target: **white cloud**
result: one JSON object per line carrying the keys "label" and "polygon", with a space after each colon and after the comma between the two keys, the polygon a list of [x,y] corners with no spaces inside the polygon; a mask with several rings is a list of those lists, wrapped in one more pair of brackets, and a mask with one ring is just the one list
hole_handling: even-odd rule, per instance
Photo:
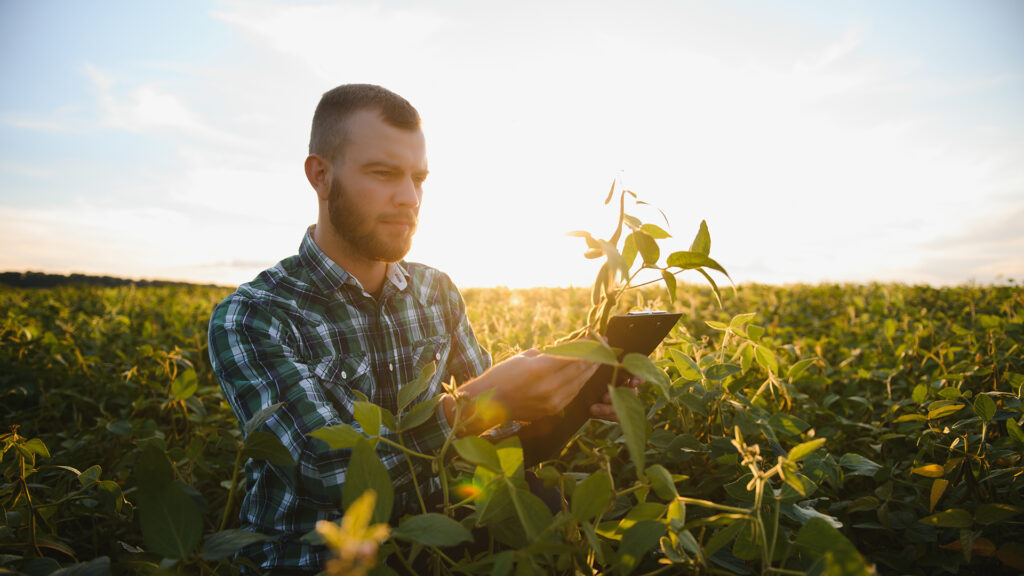
{"label": "white cloud", "polygon": [[[976,234],[1014,199],[1024,195],[1024,150],[1011,122],[988,120],[979,108],[1019,84],[1019,70],[983,77],[920,78],[913,57],[882,58],[868,20],[824,38],[820,29],[788,27],[718,11],[709,5],[662,4],[613,9],[605,5],[534,4],[504,11],[474,3],[397,6],[373,2],[297,4],[261,1],[228,3],[214,13],[246,41],[200,65],[170,62],[130,70],[106,61],[85,65],[103,127],[138,135],[142,144],[157,142],[174,152],[159,169],[141,162],[126,178],[114,152],[103,170],[85,171],[68,164],[53,167],[68,195],[83,199],[36,211],[0,213],[33,242],[18,242],[20,252],[48,262],[60,252],[102,268],[98,253],[137,267],[205,279],[293,253],[304,228],[315,216],[315,201],[301,171],[310,117],[320,93],[341,82],[378,82],[408,97],[424,115],[432,171],[413,257],[447,270],[459,284],[588,284],[594,272],[568,229],[606,230],[614,221],[601,204],[610,179],[623,170],[626,184],[670,216],[676,236],[669,249],[685,249],[702,217],[711,227],[714,255],[738,281],[787,281],[900,279],[958,283],[1002,266],[1013,269],[1020,238],[1005,231],[982,242]],[[7,126],[56,131],[82,117],[81,106],[51,115],[0,117]],[[980,258],[928,244],[933,238],[947,244],[950,230],[963,230],[956,243],[987,254]],[[4,163],[6,173],[30,175],[32,163]],[[952,96],[965,96],[956,109],[947,105]]]}
{"label": "white cloud", "polygon": [[82,129],[82,120],[78,117],[79,107],[70,105],[61,107],[48,114],[42,115],[7,111],[0,114],[0,123],[17,128],[50,133],[65,133]]}
{"label": "white cloud", "polygon": [[126,94],[120,96],[116,91],[118,83],[114,75],[99,68],[90,63],[84,63],[83,70],[93,85],[102,115],[100,121],[102,125],[131,132],[155,132],[164,131],[175,132],[204,139],[223,145],[244,146],[246,142],[232,134],[222,131],[200,117],[178,96],[167,90],[157,82],[146,83],[135,87]]}
{"label": "white cloud", "polygon": [[263,1],[226,3],[226,9],[214,12],[214,16],[240,28],[316,74],[321,81],[333,86],[343,79],[384,82],[383,77],[398,78],[405,73],[429,70],[430,64],[431,41],[445,20],[436,12],[427,8],[390,7],[384,4],[349,2],[326,4],[285,4]]}

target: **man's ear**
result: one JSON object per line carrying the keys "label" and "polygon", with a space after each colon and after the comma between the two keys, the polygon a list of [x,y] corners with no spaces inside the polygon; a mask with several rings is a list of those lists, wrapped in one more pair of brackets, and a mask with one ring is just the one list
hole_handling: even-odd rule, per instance
{"label": "man's ear", "polygon": [[316,192],[319,199],[325,201],[329,198],[333,166],[321,156],[317,154],[310,154],[305,161],[304,166],[307,179]]}

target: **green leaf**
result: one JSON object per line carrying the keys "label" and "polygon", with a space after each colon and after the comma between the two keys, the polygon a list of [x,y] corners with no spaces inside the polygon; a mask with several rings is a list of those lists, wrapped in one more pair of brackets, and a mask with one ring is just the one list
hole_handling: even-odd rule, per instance
{"label": "green leaf", "polygon": [[468,436],[455,440],[452,444],[458,453],[460,457],[476,465],[484,467],[494,472],[502,473],[501,463],[495,446],[485,439],[475,436]]}
{"label": "green leaf", "polygon": [[465,542],[473,542],[472,533],[453,519],[438,513],[426,513],[407,518],[393,533],[394,537],[419,543],[425,546],[440,547],[449,547]]}
{"label": "green leaf", "polygon": [[437,405],[441,400],[441,394],[431,398],[414,406],[405,413],[399,421],[399,430],[403,432],[413,429],[421,425],[431,418],[436,412]]}
{"label": "green leaf", "polygon": [[368,402],[357,401],[353,403],[353,414],[355,419],[359,424],[364,434],[370,437],[379,437],[381,430],[382,416],[380,407],[372,403]]}
{"label": "green leaf", "polygon": [[604,343],[593,340],[582,339],[584,340],[577,340],[545,348],[542,353],[549,355],[562,357],[579,358],[609,365],[618,365],[618,360],[615,352]]}
{"label": "green leaf", "polygon": [[254,414],[246,423],[244,427],[244,436],[247,437],[254,431],[261,426],[279,409],[286,403],[282,402],[279,402],[266,407]]}
{"label": "green leaf", "polygon": [[840,466],[851,471],[851,474],[872,477],[882,466],[863,456],[852,453],[847,453],[842,456],[840,460]]}
{"label": "green leaf", "polygon": [[489,491],[486,497],[479,506],[479,524],[485,526],[494,524],[509,519],[515,514],[515,510],[510,491],[510,483],[499,477],[497,482],[490,484],[494,491]]}
{"label": "green leaf", "polygon": [[[720,309],[722,307],[722,303],[720,291],[715,281],[705,270],[701,269],[697,269],[698,273],[702,275],[711,287],[717,303]],[[729,276],[726,274],[727,278]]]}
{"label": "green leaf", "polygon": [[510,486],[511,494],[514,507],[529,541],[536,540],[539,535],[553,522],[553,517],[547,505],[529,490],[522,488]]}
{"label": "green leaf", "polygon": [[973,523],[973,519],[970,513],[963,509],[949,509],[920,519],[919,522],[928,525],[938,527],[963,528],[969,528]]}
{"label": "green leaf", "polygon": [[755,311],[750,313],[742,313],[735,316],[730,320],[729,324],[729,328],[740,328],[752,322],[756,319],[757,314]]}
{"label": "green leaf", "polygon": [[277,466],[294,466],[295,462],[291,454],[283,445],[278,437],[268,432],[262,431],[256,431],[249,435],[242,448],[242,459],[250,458],[254,460],[268,461]]}
{"label": "green leaf", "polygon": [[835,528],[840,528],[843,526],[842,522],[832,516],[822,513],[811,507],[809,503],[814,501],[807,501],[807,507],[800,504],[789,504],[784,506],[788,513],[787,516],[792,515],[791,518],[796,520],[802,525],[812,518],[817,518],[825,521]]}
{"label": "green leaf", "polygon": [[930,504],[929,511],[933,512],[936,505],[948,487],[949,481],[943,478],[934,478],[930,491],[929,498]]}
{"label": "green leaf", "polygon": [[189,369],[179,373],[177,378],[172,382],[172,392],[174,401],[184,401],[194,394],[198,387],[198,383],[197,376],[194,369]]}
{"label": "green leaf", "polygon": [[[791,470],[785,473],[784,478],[786,487],[790,488],[801,497],[805,498],[816,491],[817,485],[807,477],[797,472]],[[787,491],[784,486],[782,497],[784,501],[792,500],[796,499],[794,494],[791,499],[786,493]]]}
{"label": "green leaf", "polygon": [[811,427],[808,423],[794,416],[788,414],[778,413],[772,415],[768,421],[769,426],[777,433],[789,436],[799,436]]}
{"label": "green leaf", "polygon": [[747,488],[753,477],[751,473],[747,473],[742,475],[736,480],[723,486],[728,495],[738,500],[746,502],[752,502],[756,496],[754,491]]}
{"label": "green leaf", "polygon": [[327,443],[331,450],[335,450],[348,449],[354,447],[359,440],[365,438],[361,433],[348,424],[342,423],[336,425],[320,428],[308,434]]}
{"label": "green leaf", "polygon": [[607,262],[611,270],[620,272],[621,276],[626,279],[629,275],[629,266],[622,257],[614,244],[606,241],[598,239],[597,241],[600,247],[605,253]]}
{"label": "green leaf", "polygon": [[721,265],[706,255],[700,253],[685,251],[679,251],[669,255],[666,261],[666,265],[670,267],[677,267],[686,270],[704,268],[709,268],[720,272],[724,274],[728,277],[727,273]]}
{"label": "green leaf", "polygon": [[690,252],[698,253],[707,256],[710,252],[711,243],[709,231],[705,220],[702,220],[697,233],[689,249]]}
{"label": "green leaf", "polygon": [[102,468],[98,465],[94,465],[89,468],[78,475],[78,479],[82,487],[85,487],[98,481],[102,472]]}
{"label": "green leaf", "polygon": [[665,284],[669,300],[670,303],[674,302],[676,298],[677,282],[676,277],[670,272],[663,270],[662,273],[662,277]]}
{"label": "green leaf", "polygon": [[794,380],[800,377],[806,370],[809,367],[815,362],[816,358],[807,358],[794,363],[788,370],[787,376]]}
{"label": "green leaf", "polygon": [[644,379],[648,382],[657,386],[661,389],[666,398],[668,398],[670,382],[668,377],[665,372],[656,366],[647,356],[637,353],[629,353],[623,358],[622,365],[630,374]]}
{"label": "green leaf", "polygon": [[201,558],[208,561],[214,561],[227,559],[246,546],[269,539],[269,536],[251,531],[239,529],[229,529],[211,534],[203,540]]}
{"label": "green leaf", "polygon": [[154,495],[161,493],[165,487],[173,481],[174,473],[173,468],[164,450],[152,443],[148,443],[143,446],[133,472],[140,492],[144,492]]}
{"label": "green leaf", "polygon": [[[66,566],[56,571],[49,573],[49,576],[108,576],[112,573],[110,558],[106,556],[101,556],[86,562],[80,562]],[[28,574],[34,574],[35,570],[27,567],[32,565],[38,568],[38,565],[33,564],[33,561],[29,561],[25,566]],[[39,544],[45,542],[49,545],[48,539],[40,539]]]}
{"label": "green leaf", "polygon": [[824,574],[849,576],[874,574],[864,558],[844,535],[822,518],[810,518],[797,533],[796,544],[824,561]]}
{"label": "green leaf", "polygon": [[148,550],[166,558],[181,559],[191,556],[202,535],[202,516],[198,504],[178,483],[169,482],[157,491],[153,491],[140,489],[136,494],[139,518],[142,534]]}
{"label": "green leaf", "polygon": [[112,422],[107,425],[106,429],[112,433],[123,437],[130,438],[131,436],[131,422],[126,420],[122,420],[120,421]]}
{"label": "green leaf", "polygon": [[912,392],[912,398],[915,403],[920,404],[924,403],[927,398],[928,392],[928,387],[922,384],[917,384],[914,388]]}
{"label": "green leaf", "polygon": [[792,462],[797,462],[801,460],[818,449],[825,444],[825,438],[819,438],[799,444],[789,451],[787,459]]}
{"label": "green leaf", "polygon": [[510,550],[506,550],[497,554],[493,558],[493,567],[490,576],[507,576],[510,574],[514,564],[516,551]]}
{"label": "green leaf", "polygon": [[[623,244],[623,247],[621,255],[622,260],[627,268],[632,268],[638,253],[636,242],[632,234],[629,234],[626,238]],[[607,268],[606,267],[602,269],[606,272]]]}
{"label": "green leaf", "polygon": [[651,266],[656,265],[660,257],[660,250],[656,241],[650,236],[644,232],[640,231],[636,231],[631,234],[633,238],[639,253],[642,257],[645,264]]}
{"label": "green leaf", "polygon": [[672,359],[674,365],[679,372],[682,378],[689,381],[700,381],[703,377],[700,367],[692,358],[675,348],[667,348],[667,352]]}
{"label": "green leaf", "polygon": [[343,507],[347,509],[353,502],[367,490],[375,490],[377,495],[372,523],[387,523],[390,517],[394,502],[394,489],[388,472],[377,454],[373,443],[368,439],[360,438],[354,446],[342,491]]}
{"label": "green leaf", "polygon": [[423,367],[415,380],[400,387],[398,393],[398,413],[402,413],[411,402],[426,390],[436,371],[437,366],[437,362],[431,362]]}
{"label": "green leaf", "polygon": [[525,476],[523,451],[520,440],[516,435],[500,441],[495,447],[501,467],[502,474],[507,478],[516,478],[523,480]]}
{"label": "green leaf", "polygon": [[630,574],[637,568],[646,553],[652,549],[665,534],[665,527],[662,523],[652,520],[642,520],[624,531],[619,549],[619,556],[620,570],[622,574]]}
{"label": "green leaf", "polygon": [[973,407],[974,412],[981,420],[986,422],[990,420],[994,417],[997,407],[995,402],[991,397],[983,393],[976,397]]}
{"label": "green leaf", "polygon": [[929,411],[928,416],[927,416],[929,420],[938,419],[957,413],[965,407],[965,404],[956,403],[951,405],[946,405]]}
{"label": "green leaf", "polygon": [[658,226],[653,224],[643,224],[640,229],[655,239],[662,239],[669,238],[672,236],[670,234]]}
{"label": "green leaf", "polygon": [[715,364],[704,371],[705,378],[712,380],[722,380],[736,373],[741,371],[741,367],[733,364]]}
{"label": "green leaf", "polygon": [[747,521],[742,520],[737,520],[732,522],[714,534],[704,547],[704,553],[706,557],[712,557],[716,552],[734,539],[744,527]]}
{"label": "green leaf", "polygon": [[995,503],[983,503],[976,509],[975,518],[979,524],[988,525],[995,524],[1024,512],[1024,508],[1007,504]]}
{"label": "green leaf", "polygon": [[572,517],[579,522],[590,520],[604,512],[610,502],[612,493],[612,481],[605,472],[599,471],[589,476],[576,486],[572,496],[571,509]]}
{"label": "green leaf", "polygon": [[937,464],[930,464],[912,468],[910,473],[931,478],[941,478],[945,473],[944,466]]}
{"label": "green leaf", "polygon": [[612,403],[621,424],[626,440],[626,444],[638,475],[645,469],[644,464],[648,422],[645,415],[642,403],[632,389],[621,387],[609,387]]}
{"label": "green leaf", "polygon": [[755,356],[758,363],[761,367],[773,374],[778,374],[778,362],[774,352],[762,345],[755,345]]}
{"label": "green leaf", "polygon": [[906,414],[900,416],[894,420],[894,423],[911,422],[923,422],[927,420],[925,416],[917,414]]}
{"label": "green leaf", "polygon": [[653,489],[656,495],[663,500],[669,501],[673,501],[679,496],[671,474],[668,470],[659,464],[655,464],[646,469],[645,474]]}
{"label": "green leaf", "polygon": [[1019,444],[1024,444],[1024,432],[1013,418],[1007,418],[1006,424],[1008,435],[1014,439]]}
{"label": "green leaf", "polygon": [[25,453],[37,455],[43,458],[50,458],[50,453],[44,442],[38,438],[34,438],[27,441],[23,444],[21,446]]}

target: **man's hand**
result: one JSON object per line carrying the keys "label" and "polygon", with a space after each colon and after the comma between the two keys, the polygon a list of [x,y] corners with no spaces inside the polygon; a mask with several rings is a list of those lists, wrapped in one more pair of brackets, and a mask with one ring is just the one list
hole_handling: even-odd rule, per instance
{"label": "man's hand", "polygon": [[[601,403],[596,403],[590,406],[590,414],[595,418],[611,421],[618,421],[618,417],[611,403],[610,393],[605,393]],[[644,378],[628,375],[623,385],[632,389],[635,395],[637,389],[645,382]]]}
{"label": "man's hand", "polygon": [[[512,420],[531,421],[560,412],[575,396],[598,368],[597,363],[545,355],[534,349],[530,349],[492,367],[475,379],[460,387],[459,394],[472,398],[493,389],[491,401],[495,403],[497,409],[479,410],[480,415],[489,414],[489,418],[476,418],[464,433],[478,433],[503,422]],[[454,399],[446,398],[445,410],[450,422],[454,421]],[[468,415],[463,415],[460,419],[464,421]]]}

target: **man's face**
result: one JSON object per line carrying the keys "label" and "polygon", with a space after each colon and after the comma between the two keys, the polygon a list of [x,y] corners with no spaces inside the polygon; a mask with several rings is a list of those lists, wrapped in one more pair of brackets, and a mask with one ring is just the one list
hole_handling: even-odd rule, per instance
{"label": "man's face", "polygon": [[330,223],[352,255],[370,261],[396,262],[402,259],[411,247],[412,237],[416,229],[423,184],[427,174],[425,141],[421,130],[409,131],[395,128],[384,122],[376,111],[366,110],[355,113],[349,120],[347,138],[341,157],[334,160],[328,205]]}

